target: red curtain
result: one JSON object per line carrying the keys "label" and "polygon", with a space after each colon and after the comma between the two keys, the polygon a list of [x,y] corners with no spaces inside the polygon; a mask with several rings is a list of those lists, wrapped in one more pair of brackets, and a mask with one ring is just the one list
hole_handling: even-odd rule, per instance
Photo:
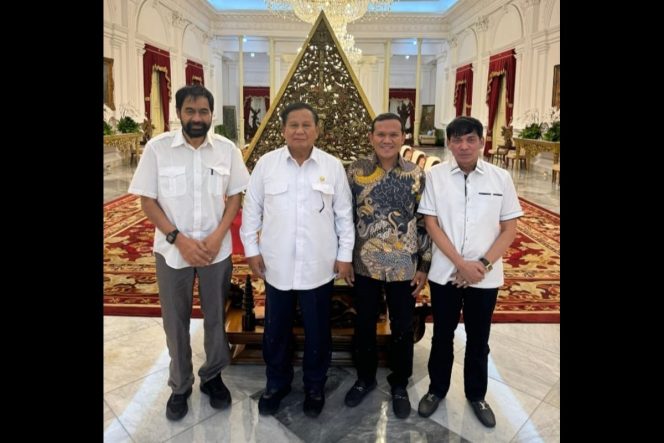
{"label": "red curtain", "polygon": [[204,79],[203,68],[202,64],[200,64],[188,59],[186,63],[185,71],[186,85],[199,84],[204,86]]}
{"label": "red curtain", "polygon": [[404,122],[406,126],[406,133],[411,135],[411,142],[409,143],[416,144],[412,139],[414,129],[415,113],[416,93],[416,89],[404,88],[389,88],[389,100],[396,99],[409,99],[410,103],[408,107],[408,114],[407,121]]}
{"label": "red curtain", "polygon": [[511,125],[512,121],[514,93],[516,65],[515,51],[512,49],[507,51],[491,56],[489,62],[487,94],[486,102],[489,108],[489,118],[484,151],[484,155],[487,155],[492,146],[492,133],[496,112],[498,108],[498,102],[502,77],[505,76],[506,97],[506,120],[507,125]]}
{"label": "red curtain", "polygon": [[472,63],[458,68],[457,67],[454,100],[454,104],[456,111],[456,116],[467,115],[467,116],[471,115],[472,95],[473,78]]}
{"label": "red curtain", "polygon": [[145,52],[143,57],[144,73],[144,97],[146,113],[149,120],[151,116],[150,101],[150,95],[152,84],[152,73],[155,69],[159,74],[160,90],[164,119],[164,130],[169,131],[169,103],[171,99],[170,64],[169,52],[145,43]]}
{"label": "red curtain", "polygon": [[245,129],[244,133],[245,137],[245,142],[249,142],[253,138],[264,115],[259,115],[254,109],[255,118],[253,118],[251,107],[252,98],[263,98],[265,105],[265,111],[269,110],[270,103],[269,96],[269,87],[243,86],[243,93],[244,101],[243,105],[244,125]]}

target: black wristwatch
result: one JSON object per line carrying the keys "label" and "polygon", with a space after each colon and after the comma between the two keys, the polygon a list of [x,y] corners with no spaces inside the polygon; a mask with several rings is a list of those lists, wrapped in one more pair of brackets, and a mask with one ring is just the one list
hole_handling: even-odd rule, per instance
{"label": "black wristwatch", "polygon": [[487,271],[491,271],[493,268],[492,263],[484,257],[480,257],[479,260],[484,266],[486,270]]}
{"label": "black wristwatch", "polygon": [[177,235],[179,234],[179,230],[177,229],[174,230],[166,235],[166,241],[171,244],[174,244],[176,240]]}

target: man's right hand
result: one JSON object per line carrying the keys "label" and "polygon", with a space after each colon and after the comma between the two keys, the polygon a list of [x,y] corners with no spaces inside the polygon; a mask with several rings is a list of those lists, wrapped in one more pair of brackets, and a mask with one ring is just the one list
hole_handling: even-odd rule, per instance
{"label": "man's right hand", "polygon": [[185,261],[191,266],[196,267],[203,267],[211,264],[216,255],[211,252],[202,241],[192,239],[181,233],[176,237],[175,246],[177,247]]}
{"label": "man's right hand", "polygon": [[247,262],[251,270],[253,275],[265,279],[265,266],[261,255],[258,255],[250,257],[246,257]]}

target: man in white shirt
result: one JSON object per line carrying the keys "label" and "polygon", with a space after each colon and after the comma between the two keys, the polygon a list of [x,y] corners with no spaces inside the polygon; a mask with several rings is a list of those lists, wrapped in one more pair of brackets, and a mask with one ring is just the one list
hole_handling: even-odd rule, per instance
{"label": "man in white shirt", "polygon": [[242,224],[240,233],[248,263],[253,274],[265,279],[266,290],[265,325],[263,337],[263,356],[266,363],[267,386],[259,401],[259,412],[264,415],[274,414],[278,409],[281,399],[290,392],[293,373],[290,353],[295,302],[297,298],[301,307],[305,334],[305,345],[303,363],[303,378],[305,393],[303,408],[306,415],[317,418],[324,406],[324,388],[331,359],[331,332],[330,321],[331,297],[335,275],[352,285],[352,269],[351,265],[354,236],[351,195],[343,166],[338,159],[316,148],[314,144],[319,134],[317,112],[307,103],[292,103],[281,112],[282,132],[287,145],[261,156],[253,169],[244,202]]}
{"label": "man in white shirt", "polygon": [[426,174],[425,190],[418,209],[425,217],[425,225],[434,244],[429,277],[434,325],[434,330],[428,367],[430,382],[428,393],[420,400],[418,414],[426,418],[433,413],[449,390],[454,355],[453,344],[454,332],[458,324],[462,309],[467,339],[464,363],[464,391],[473,411],[482,424],[488,427],[495,427],[495,417],[485,398],[488,380],[489,333],[499,287],[504,283],[502,257],[515,238],[517,218],[523,215],[512,179],[507,171],[481,160],[480,155],[484,147],[483,126],[476,118],[462,116],[455,119],[446,127],[448,145],[454,159],[435,166]]}
{"label": "man in white shirt", "polygon": [[194,381],[189,329],[193,298],[194,278],[198,276],[201,310],[204,316],[204,345],[206,360],[198,371],[201,391],[209,396],[211,406],[218,409],[227,407],[231,402],[230,393],[221,378],[221,370],[231,362],[229,345],[225,331],[225,299],[230,288],[231,264],[231,235],[229,228],[240,206],[242,192],[247,186],[249,175],[240,152],[230,140],[215,134],[208,134],[211,125],[214,102],[212,94],[200,84],[182,87],[176,94],[176,109],[183,128],[161,134],[148,142],[129,188],[130,193],[140,195],[142,208],[150,221],[155,225],[154,248],[157,278],[163,322],[170,357],[169,382],[172,392],[167,404],[166,415],[169,420],[179,420],[188,413],[187,399],[191,394]]}

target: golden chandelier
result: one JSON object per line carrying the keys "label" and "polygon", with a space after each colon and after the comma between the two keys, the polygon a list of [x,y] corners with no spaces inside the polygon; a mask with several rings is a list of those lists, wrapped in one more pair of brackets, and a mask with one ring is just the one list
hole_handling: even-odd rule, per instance
{"label": "golden chandelier", "polygon": [[398,0],[265,0],[268,9],[283,17],[287,17],[292,10],[296,17],[303,21],[313,24],[323,10],[329,22],[350,61],[357,62],[361,57],[362,51],[354,45],[354,37],[347,33],[347,24],[364,17],[368,11],[372,13],[367,18],[376,18],[386,15],[390,10],[392,3]]}

